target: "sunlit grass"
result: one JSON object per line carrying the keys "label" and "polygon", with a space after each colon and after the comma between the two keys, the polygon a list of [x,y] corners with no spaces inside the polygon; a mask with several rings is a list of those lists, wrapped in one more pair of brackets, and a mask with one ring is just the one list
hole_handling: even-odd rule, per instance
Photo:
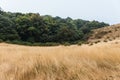
{"label": "sunlit grass", "polygon": [[116,41],[109,42],[107,43],[99,43],[91,46],[85,45],[79,46],[75,45],[71,46],[67,46],[47,47],[30,47],[14,45],[2,43],[0,45],[0,80],[119,80],[120,78],[120,42],[118,39],[116,45]]}

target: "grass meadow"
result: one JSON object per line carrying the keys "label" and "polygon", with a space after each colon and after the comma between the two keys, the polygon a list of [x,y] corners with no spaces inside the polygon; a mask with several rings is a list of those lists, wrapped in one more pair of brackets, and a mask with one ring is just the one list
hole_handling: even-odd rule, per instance
{"label": "grass meadow", "polygon": [[44,47],[34,47],[8,44],[4,43],[0,43],[0,80],[120,80],[120,40],[115,40],[106,43],[102,42],[91,46],[87,45],[77,46],[78,45],[64,46]]}

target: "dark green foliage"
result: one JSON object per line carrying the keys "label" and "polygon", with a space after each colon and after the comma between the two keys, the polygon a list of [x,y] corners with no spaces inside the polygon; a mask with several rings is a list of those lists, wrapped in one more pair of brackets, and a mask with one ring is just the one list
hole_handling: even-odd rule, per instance
{"label": "dark green foliage", "polygon": [[9,19],[11,18],[8,18],[0,14],[0,39],[5,40],[3,41],[10,40],[15,40],[19,39],[19,35],[18,35],[13,22]]}
{"label": "dark green foliage", "polygon": [[3,42],[2,38],[1,40],[0,38],[0,43]]}
{"label": "dark green foliage", "polygon": [[1,41],[5,41],[17,44],[32,45],[45,45],[47,46],[58,45],[59,43],[67,45],[75,43],[79,41],[81,42],[84,41],[84,43],[87,39],[92,29],[100,28],[106,26],[108,26],[108,24],[102,22],[94,21],[87,21],[79,19],[74,20],[70,18],[63,19],[59,17],[53,17],[48,15],[44,16],[40,16],[39,14],[31,13],[26,14],[18,13],[5,12],[1,10],[0,11],[0,39]]}

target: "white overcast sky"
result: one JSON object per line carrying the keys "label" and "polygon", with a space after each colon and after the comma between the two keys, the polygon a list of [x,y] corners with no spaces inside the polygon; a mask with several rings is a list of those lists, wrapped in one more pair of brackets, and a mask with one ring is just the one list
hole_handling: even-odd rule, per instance
{"label": "white overcast sky", "polygon": [[65,18],[69,16],[70,17],[74,19],[79,19],[77,18],[88,20],[94,20],[103,21],[111,24],[115,24],[120,23],[120,0],[0,0],[0,6],[4,11],[17,12],[27,13],[29,12],[40,13],[42,15],[46,15],[59,16]]}

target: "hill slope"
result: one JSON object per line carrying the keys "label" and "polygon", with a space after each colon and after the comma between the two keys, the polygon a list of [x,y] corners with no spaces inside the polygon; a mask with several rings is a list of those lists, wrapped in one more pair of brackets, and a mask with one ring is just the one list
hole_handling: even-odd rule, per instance
{"label": "hill slope", "polygon": [[116,24],[118,25],[114,25],[101,28],[93,30],[91,36],[90,36],[88,41],[90,42],[101,41],[109,41],[113,40],[117,38],[120,38],[120,24]]}

